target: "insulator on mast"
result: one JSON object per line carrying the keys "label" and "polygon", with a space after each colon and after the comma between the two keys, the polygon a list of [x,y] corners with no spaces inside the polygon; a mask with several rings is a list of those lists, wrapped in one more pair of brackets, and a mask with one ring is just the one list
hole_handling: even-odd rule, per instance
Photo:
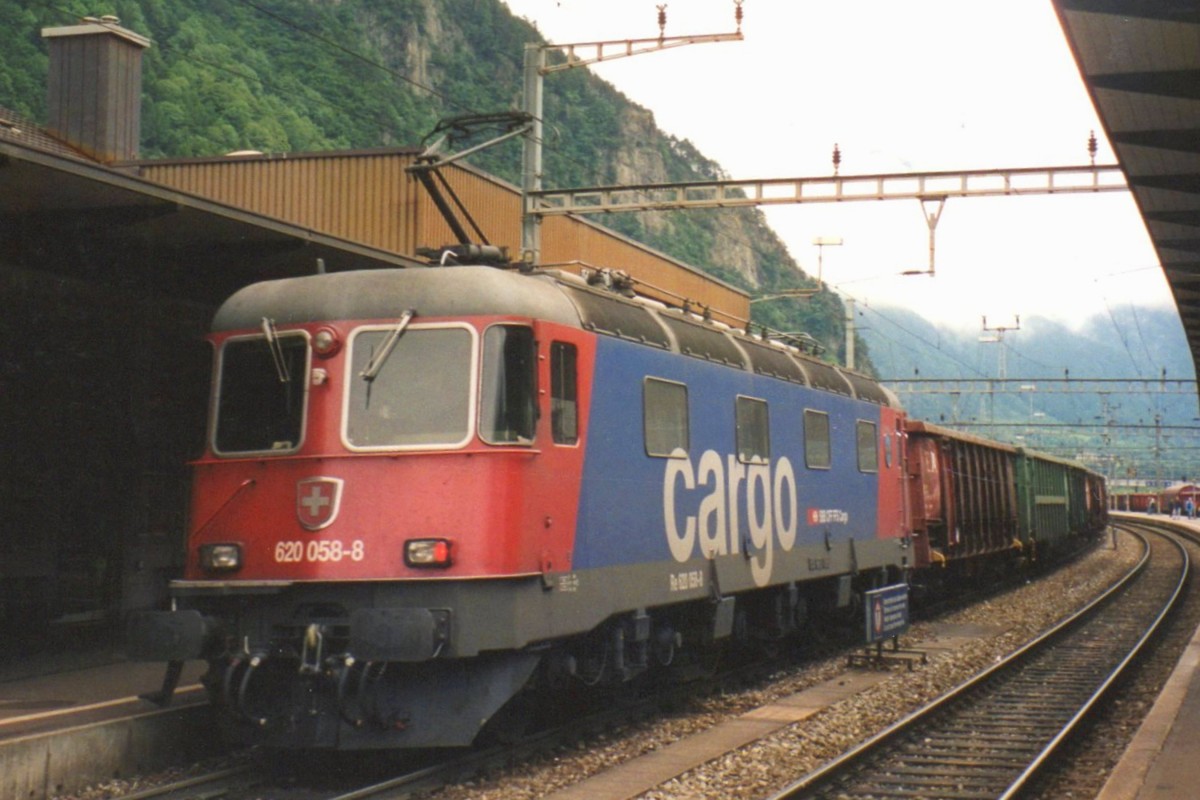
{"label": "insulator on mast", "polygon": [[1096,157],[1098,150],[1098,140],[1093,129],[1090,133],[1087,146],[1092,166],[1095,166]]}
{"label": "insulator on mast", "polygon": [[737,32],[740,33],[743,20],[743,14],[744,14],[742,6],[744,0],[734,0],[735,6],[735,19],[737,27]]}
{"label": "insulator on mast", "polygon": [[660,42],[665,36],[665,28],[667,19],[666,12],[667,4],[656,5],[658,12],[658,25],[660,29]]}
{"label": "insulator on mast", "polygon": [[838,174],[842,158],[840,149],[838,144],[835,143],[832,154],[832,161],[834,169],[834,175]]}

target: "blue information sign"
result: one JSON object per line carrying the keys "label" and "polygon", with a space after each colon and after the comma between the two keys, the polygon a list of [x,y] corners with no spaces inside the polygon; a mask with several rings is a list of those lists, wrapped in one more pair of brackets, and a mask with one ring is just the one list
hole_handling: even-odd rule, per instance
{"label": "blue information sign", "polygon": [[909,602],[908,585],[898,584],[866,592],[865,619],[866,643],[873,644],[895,637],[909,629]]}

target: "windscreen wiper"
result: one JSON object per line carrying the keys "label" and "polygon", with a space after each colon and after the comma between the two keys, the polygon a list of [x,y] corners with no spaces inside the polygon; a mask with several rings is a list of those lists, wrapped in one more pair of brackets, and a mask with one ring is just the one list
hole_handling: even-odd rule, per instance
{"label": "windscreen wiper", "polygon": [[284,356],[274,320],[267,317],[262,317],[261,327],[276,369],[279,381],[286,384],[290,381],[290,374]]}
{"label": "windscreen wiper", "polygon": [[373,382],[404,332],[415,315],[415,309],[407,309],[402,314],[382,347],[372,357],[365,368],[360,374],[361,378],[368,382]]}

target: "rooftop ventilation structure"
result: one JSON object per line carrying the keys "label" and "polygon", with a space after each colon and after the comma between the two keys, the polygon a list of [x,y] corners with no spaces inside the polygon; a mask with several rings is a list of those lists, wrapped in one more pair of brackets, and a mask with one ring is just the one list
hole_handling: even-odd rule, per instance
{"label": "rooftop ventilation structure", "polygon": [[116,17],[84,17],[78,25],[42,29],[42,35],[49,43],[48,119],[47,130],[56,137],[102,163],[131,160],[137,158],[140,138],[141,66],[142,51],[150,45],[150,40],[121,27]]}

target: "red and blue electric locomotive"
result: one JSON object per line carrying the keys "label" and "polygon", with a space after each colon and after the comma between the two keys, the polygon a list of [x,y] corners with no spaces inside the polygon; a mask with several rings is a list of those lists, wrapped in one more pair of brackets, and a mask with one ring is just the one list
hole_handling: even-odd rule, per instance
{"label": "red and blue electric locomotive", "polygon": [[557,273],[454,267],[324,274],[255,284],[229,298],[214,320],[215,373],[207,451],[195,464],[186,574],[171,585],[173,610],[135,615],[130,630],[131,656],[172,662],[165,693],[184,659],[207,659],[206,686],[231,721],[267,744],[287,748],[408,748],[466,745],[525,690],[573,679],[590,684],[624,682],[655,669],[707,658],[729,642],[773,641],[792,633],[807,618],[852,606],[864,590],[899,581],[930,560],[930,546],[913,547],[906,422],[898,403],[877,382],[802,354],[799,349]]}

